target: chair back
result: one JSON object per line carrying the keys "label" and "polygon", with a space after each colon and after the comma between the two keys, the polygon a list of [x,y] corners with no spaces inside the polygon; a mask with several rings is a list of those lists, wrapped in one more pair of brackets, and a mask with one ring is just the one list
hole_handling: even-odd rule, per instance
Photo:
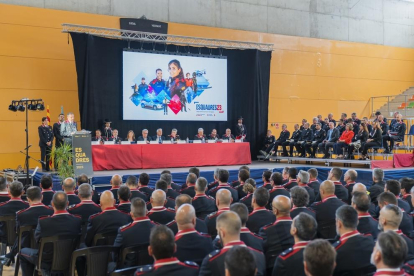
{"label": "chair back", "polygon": [[138,266],[134,267],[131,267],[123,269],[116,270],[109,275],[111,276],[134,276],[135,273],[138,268]]}
{"label": "chair back", "polygon": [[80,235],[75,236],[54,236],[41,238],[40,242],[38,264],[38,269],[41,269],[41,264],[43,260],[45,253],[45,246],[48,245],[47,249],[52,248],[53,254],[52,252],[51,272],[68,272],[70,268],[72,254],[75,250],[79,242]]}
{"label": "chair back", "polygon": [[413,124],[410,128],[408,135],[414,135],[414,126]]}
{"label": "chair back", "polygon": [[28,225],[24,226],[20,226],[19,229],[18,237],[19,251],[19,253],[22,247],[21,245],[22,239],[22,237],[24,233],[29,232],[30,240],[30,248],[36,248],[36,245],[34,236],[34,232],[36,228],[36,226],[34,225]]}
{"label": "chair back", "polygon": [[144,265],[153,264],[154,260],[153,257],[148,254],[148,249],[149,243],[145,243],[147,244],[142,244],[125,248],[122,251],[120,255],[118,268],[119,267],[141,266]]}
{"label": "chair back", "polygon": [[109,246],[96,246],[92,247],[75,250],[72,255],[71,268],[70,275],[75,276],[76,266],[76,259],[83,256],[86,260],[86,271],[87,271],[86,275],[91,276],[100,276],[108,274],[108,264],[112,257],[111,253],[115,253],[114,255],[119,251],[119,247]]}
{"label": "chair back", "polygon": [[111,231],[113,232],[108,232],[95,234],[93,242],[93,246],[94,246],[113,245],[117,235],[117,231]]}
{"label": "chair back", "polygon": [[0,216],[0,223],[1,221],[4,225],[6,232],[7,238],[7,242],[6,246],[13,246],[15,241],[17,237],[16,230],[16,215],[11,215],[13,216]]}

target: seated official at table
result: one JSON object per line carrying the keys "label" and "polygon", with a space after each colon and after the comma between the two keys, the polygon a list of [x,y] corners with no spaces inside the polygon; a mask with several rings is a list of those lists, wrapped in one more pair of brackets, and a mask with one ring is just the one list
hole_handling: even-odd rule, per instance
{"label": "seated official at table", "polygon": [[103,144],[104,140],[104,136],[103,138],[101,134],[101,129],[100,131],[99,129],[95,131],[95,135],[92,139],[92,141],[95,141],[101,143],[99,144]]}
{"label": "seated official at table", "polygon": [[112,137],[108,139],[110,140],[108,141],[114,141],[115,144],[120,144],[122,140],[123,139],[118,136],[118,131],[117,129],[113,129],[112,132]]}
{"label": "seated official at table", "polygon": [[381,147],[382,143],[382,131],[381,126],[379,122],[375,123],[373,132],[370,136],[370,137],[365,144],[362,145],[362,157],[358,160],[365,160],[369,159],[367,155],[367,152],[369,148],[376,147]]}
{"label": "seated official at table", "polygon": [[209,140],[215,140],[219,139],[219,138],[217,134],[217,130],[215,129],[214,128],[211,132],[211,133],[208,137]]}
{"label": "seated official at table", "polygon": [[165,138],[162,134],[162,129],[161,128],[157,129],[156,133],[158,134],[152,137],[152,141],[158,141],[160,143],[165,140]]}
{"label": "seated official at table", "polygon": [[148,137],[148,131],[147,129],[143,129],[142,132],[142,136],[139,136],[137,141],[144,141],[148,143],[151,141],[152,141],[152,139],[149,135]]}
{"label": "seated official at table", "polygon": [[176,128],[173,128],[170,135],[168,135],[168,139],[173,140],[171,141],[175,141],[180,140],[180,136],[176,133],[178,132]]}
{"label": "seated official at table", "polygon": [[368,129],[365,123],[363,121],[359,126],[359,130],[357,134],[354,137],[351,144],[348,147],[348,159],[354,159],[354,157],[353,153],[354,149],[360,149],[363,144],[366,143],[367,140],[369,135]]}
{"label": "seated official at table", "polygon": [[343,158],[343,149],[344,147],[346,151],[348,147],[348,146],[351,142],[353,137],[354,137],[354,133],[353,131],[354,127],[352,123],[347,123],[346,126],[345,130],[341,135],[338,141],[334,146],[334,153],[337,154],[337,159]]}
{"label": "seated official at table", "polygon": [[137,141],[135,139],[135,135],[133,130],[130,130],[130,132],[129,130],[126,138],[126,141],[133,142]]}
{"label": "seated official at table", "polygon": [[227,128],[226,131],[226,133],[222,136],[222,140],[223,139],[231,141],[234,141],[235,137],[231,134],[231,129]]}
{"label": "seated official at table", "polygon": [[204,132],[203,128],[199,128],[198,130],[198,134],[194,136],[193,140],[202,140],[206,138],[204,134]]}

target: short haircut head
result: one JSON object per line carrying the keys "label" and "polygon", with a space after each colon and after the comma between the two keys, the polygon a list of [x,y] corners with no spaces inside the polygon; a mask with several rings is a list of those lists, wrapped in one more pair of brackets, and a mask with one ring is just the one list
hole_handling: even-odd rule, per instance
{"label": "short haircut head", "polygon": [[231,211],[225,211],[218,216],[216,221],[217,229],[221,228],[225,229],[228,234],[231,235],[238,235],[240,232],[242,226],[241,225],[241,220],[239,216],[235,212]]}
{"label": "short haircut head", "polygon": [[131,200],[131,211],[134,216],[135,217],[137,218],[146,216],[147,212],[146,202],[143,199],[136,197]]}
{"label": "short haircut head", "polygon": [[304,259],[307,269],[311,275],[324,276],[328,276],[332,275],[335,267],[336,256],[337,254],[334,248],[327,240],[317,239],[310,242],[306,247],[303,253]]}
{"label": "short haircut head", "polygon": [[175,250],[175,238],[173,233],[171,229],[164,225],[158,225],[151,228],[150,239],[150,245],[153,255],[157,260],[161,259],[172,258]]}
{"label": "short haircut head", "polygon": [[332,175],[338,180],[340,180],[342,176],[342,170],[339,168],[332,168],[331,171]]}
{"label": "short haircut head", "polygon": [[350,206],[348,205],[343,205],[336,210],[336,219],[340,221],[341,221],[345,228],[350,229],[356,229],[358,224],[358,214],[356,210]]}
{"label": "short haircut head", "polygon": [[235,246],[228,251],[225,257],[225,267],[231,276],[255,276],[257,269],[257,265],[253,254],[247,247]]}
{"label": "short haircut head", "polygon": [[267,170],[263,172],[263,176],[266,181],[269,182],[272,174],[272,171],[268,170]]}
{"label": "short haircut head", "polygon": [[17,181],[13,181],[9,186],[9,191],[12,197],[18,197],[22,195],[23,189],[23,184],[21,182]]}
{"label": "short haircut head", "polygon": [[242,203],[235,203],[230,206],[230,210],[234,212],[238,215],[241,220],[241,222],[242,226],[246,225],[246,223],[248,219],[249,213],[248,209],[246,205]]}
{"label": "short haircut head", "polygon": [[216,194],[216,200],[219,200],[220,204],[225,205],[230,205],[231,203],[232,198],[231,193],[229,190],[222,188],[223,189],[219,189]]}
{"label": "short haircut head", "polygon": [[150,178],[148,174],[146,173],[141,173],[139,176],[139,182],[141,185],[145,185],[145,186],[149,184]]}
{"label": "short haircut head", "polygon": [[199,177],[196,182],[195,189],[198,192],[205,192],[206,188],[208,184],[207,179],[203,177]]}
{"label": "short haircut head", "polygon": [[160,179],[160,180],[157,181],[155,185],[155,189],[159,189],[164,191],[165,192],[169,191],[168,190],[168,185],[166,181]]}
{"label": "short haircut head", "polygon": [[242,170],[247,170],[250,174],[250,168],[246,165],[244,165],[240,167],[239,170],[239,171]]}
{"label": "short haircut head", "polygon": [[131,193],[129,187],[125,185],[121,185],[121,186],[118,190],[117,194],[120,200],[127,201],[130,199],[131,195]]}
{"label": "short haircut head", "polygon": [[404,262],[407,256],[408,252],[408,248],[406,243],[404,239],[399,235],[393,231],[390,230],[379,234],[377,241],[377,246],[381,253],[383,262],[387,267],[392,268],[400,268]]}
{"label": "short haircut head", "polygon": [[166,182],[168,186],[170,186],[172,182],[172,175],[169,173],[165,173],[160,175],[160,180],[162,180]]}
{"label": "short haircut head", "polygon": [[71,190],[75,189],[76,184],[74,179],[70,177],[68,178],[67,178],[63,181],[63,185],[64,189]]}
{"label": "short haircut head", "polygon": [[191,206],[192,202],[192,198],[189,195],[185,194],[181,194],[177,196],[175,200],[175,203],[177,210],[181,205],[186,204],[190,204]]}
{"label": "short haircut head", "polygon": [[229,174],[228,170],[222,169],[219,170],[218,178],[221,183],[227,183],[229,178]]}
{"label": "short haircut head", "polygon": [[41,190],[40,188],[36,186],[31,186],[33,187],[29,187],[26,191],[27,198],[31,200],[32,201],[40,201],[42,199],[42,195]]}
{"label": "short haircut head", "polygon": [[372,173],[373,173],[373,177],[378,181],[382,181],[384,178],[384,172],[383,170],[379,168],[375,168]]}
{"label": "short haircut head", "polygon": [[87,183],[84,183],[80,185],[78,189],[78,194],[81,199],[85,199],[91,197],[92,195],[92,189],[91,185]]}
{"label": "short haircut head", "polygon": [[289,167],[289,171],[288,174],[289,172],[289,177],[293,179],[296,179],[298,171],[295,167],[291,167],[290,169]]}
{"label": "short haircut head", "polygon": [[352,199],[352,203],[355,204],[356,210],[362,212],[368,212],[369,208],[370,208],[371,202],[370,198],[366,193],[360,192],[354,192],[353,195]]}
{"label": "short haircut head", "polygon": [[82,174],[78,176],[77,181],[78,185],[80,185],[84,183],[89,183],[89,179],[87,175],[86,174]]}
{"label": "short haircut head", "polygon": [[250,175],[249,171],[248,171],[244,169],[240,170],[239,169],[238,176],[242,182],[245,182],[250,176]]}
{"label": "short haircut head", "polygon": [[351,169],[351,170],[346,171],[346,173],[345,174],[349,176],[347,177],[349,177],[351,181],[355,182],[357,180],[358,174],[356,171]]}
{"label": "short haircut head", "polygon": [[41,178],[40,183],[43,189],[48,189],[52,187],[53,183],[53,181],[51,175],[47,174],[44,174]]}
{"label": "short haircut head", "polygon": [[414,179],[406,177],[405,177],[401,179],[400,178],[401,189],[405,191],[406,193],[410,193],[410,192],[412,188],[413,186],[414,188]]}
{"label": "short haircut head", "polygon": [[132,175],[130,175],[127,179],[125,183],[126,185],[136,187],[138,184],[138,180],[136,176]]}
{"label": "short haircut head", "polygon": [[54,208],[58,210],[65,210],[68,204],[68,198],[67,194],[61,191],[57,191],[53,196],[52,201]]}
{"label": "short haircut head", "polygon": [[198,179],[200,176],[200,171],[197,167],[193,167],[189,169],[189,173],[191,173],[195,174]]}
{"label": "short haircut head", "polygon": [[380,210],[380,217],[385,219],[387,222],[387,224],[396,229],[398,229],[401,223],[403,216],[402,210],[396,205],[392,204],[389,204],[385,206]]}
{"label": "short haircut head", "polygon": [[298,178],[302,179],[301,180],[301,183],[307,184],[309,181],[310,176],[309,173],[303,170],[300,170],[298,174]]}
{"label": "short haircut head", "polygon": [[264,207],[268,204],[270,196],[270,195],[269,191],[265,188],[264,187],[260,187],[254,191],[253,196],[255,198],[256,204],[260,207]]}
{"label": "short haircut head", "polygon": [[306,213],[302,212],[293,219],[293,226],[297,229],[297,233],[296,234],[299,239],[303,241],[309,241],[313,239],[315,237],[317,229],[317,223],[315,219],[310,215]]}
{"label": "short haircut head", "polygon": [[0,191],[5,191],[7,188],[7,179],[5,177],[1,176],[0,177]]}
{"label": "short haircut head", "polygon": [[159,174],[163,175],[161,174],[171,174],[171,171],[169,170],[164,170]]}
{"label": "short haircut head", "polygon": [[392,204],[397,205],[397,201],[398,202],[396,197],[393,193],[389,192],[382,192],[378,197],[378,203],[382,205],[383,206],[388,204]]}
{"label": "short haircut head", "polygon": [[279,186],[282,185],[283,181],[283,177],[281,173],[276,172],[272,174],[271,179],[274,183],[275,186]]}
{"label": "short haircut head", "polygon": [[189,173],[187,176],[186,180],[188,183],[193,185],[196,184],[197,178],[196,174],[192,173]]}
{"label": "short haircut head", "polygon": [[294,206],[299,207],[306,207],[309,203],[309,195],[305,188],[298,186],[294,186],[290,191],[292,202]]}
{"label": "short haircut head", "polygon": [[396,196],[400,196],[399,195],[401,191],[401,185],[399,181],[395,180],[390,180],[386,181],[386,186],[388,191],[392,193]]}
{"label": "short haircut head", "polygon": [[308,170],[308,172],[311,178],[316,178],[318,177],[318,173],[317,169],[313,168],[312,168]]}

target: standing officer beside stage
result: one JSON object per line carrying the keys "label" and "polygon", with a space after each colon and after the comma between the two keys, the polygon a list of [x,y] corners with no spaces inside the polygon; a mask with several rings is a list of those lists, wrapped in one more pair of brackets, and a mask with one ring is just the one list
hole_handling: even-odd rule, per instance
{"label": "standing officer beside stage", "polygon": [[235,134],[236,132],[236,139],[240,139],[243,138],[243,141],[246,137],[247,133],[246,127],[243,123],[244,118],[240,116],[238,119],[238,125],[237,123]]}
{"label": "standing officer beside stage", "polygon": [[[61,125],[64,121],[64,115],[62,112],[58,117],[58,122],[54,123],[53,128],[53,134],[56,139],[55,143],[55,147],[58,148],[63,144],[64,140],[60,133]],[[57,164],[55,159],[54,167],[57,169]]]}
{"label": "standing officer beside stage", "polygon": [[48,125],[48,121],[47,117],[43,117],[42,120],[42,125],[38,127],[39,139],[39,146],[41,150],[41,160],[46,163],[42,163],[42,170],[45,171],[50,171],[49,166],[50,155],[52,148],[53,141],[54,137],[52,128]]}
{"label": "standing officer beside stage", "polygon": [[67,114],[67,120],[61,124],[60,135],[64,138],[64,142],[71,145],[72,143],[72,138],[73,134],[77,131],[77,124],[78,123],[74,122],[74,114],[71,112]]}

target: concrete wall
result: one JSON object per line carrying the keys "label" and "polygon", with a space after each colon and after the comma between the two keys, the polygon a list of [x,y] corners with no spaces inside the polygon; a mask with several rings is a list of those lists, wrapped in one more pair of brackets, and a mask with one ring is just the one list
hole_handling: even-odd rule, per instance
{"label": "concrete wall", "polygon": [[410,0],[0,0],[0,3],[30,6],[44,8],[126,17],[140,17],[144,15],[149,19],[171,22],[252,31],[257,32],[326,39],[414,48],[414,1]]}

